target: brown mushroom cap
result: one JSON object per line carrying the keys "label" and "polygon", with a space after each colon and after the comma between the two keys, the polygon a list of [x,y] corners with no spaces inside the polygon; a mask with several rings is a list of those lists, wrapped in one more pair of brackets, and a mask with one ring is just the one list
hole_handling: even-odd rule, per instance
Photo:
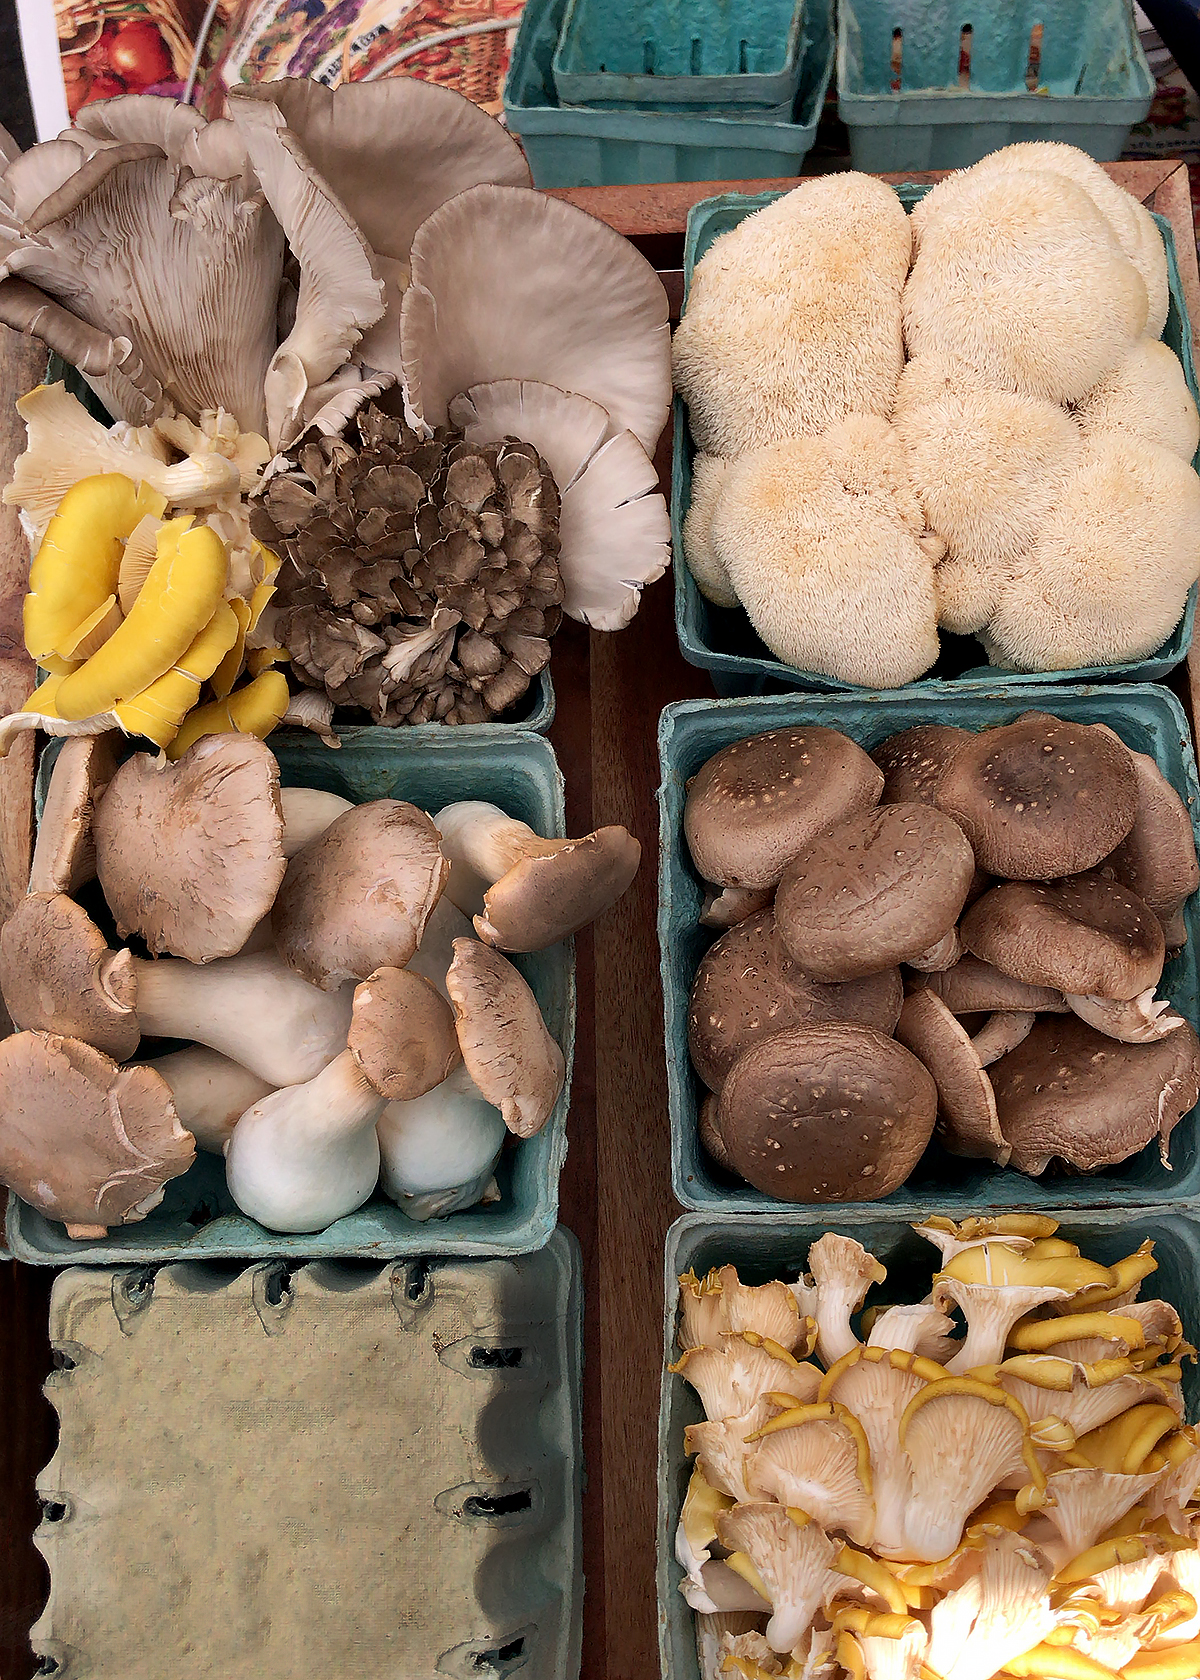
{"label": "brown mushroom cap", "polygon": [[881,803],[911,803],[933,804],[936,789],[946,763],[971,732],[955,726],[932,724],[913,727],[890,737],[873,750],[870,755],[885,777]]}
{"label": "brown mushroom cap", "polygon": [[1085,1173],[1128,1159],[1158,1134],[1165,1165],[1171,1131],[1200,1097],[1200,1041],[1189,1024],[1150,1044],[1126,1044],[1100,1034],[1073,1014],[1040,1018],[1025,1041],[992,1067],[991,1076],[1001,1130],[1012,1148],[1011,1166],[1037,1177],[1055,1157]]}
{"label": "brown mushroom cap", "polygon": [[707,760],[690,783],[684,815],[684,831],[695,867],[703,878],[716,884],[764,888],[774,886],[791,860],[810,839],[852,814],[878,805],[884,776],[856,743],[840,732],[819,726],[775,729],[730,745]]}
{"label": "brown mushroom cap", "polygon": [[524,1139],[535,1135],[549,1119],[565,1081],[565,1063],[561,1050],[550,1035],[532,991],[515,967],[500,953],[478,941],[460,938],[453,942],[454,957],[445,981],[455,1013],[458,1042],[466,1068],[485,1099],[500,1109],[508,1129]]}
{"label": "brown mushroom cap", "polygon": [[1130,891],[1099,873],[1092,872],[1050,883],[1006,882],[992,889],[967,912],[960,929],[964,945],[977,956],[1018,980],[1070,993],[1128,1000],[1157,985],[1164,964],[1165,946],[1161,925],[1147,906]]}
{"label": "brown mushroom cap", "polygon": [[695,1069],[710,1090],[719,1091],[735,1059],[751,1044],[770,1034],[806,1024],[857,1023],[891,1036],[904,999],[898,968],[839,984],[823,984],[804,975],[784,947],[776,929],[773,910],[767,909],[736,925],[715,942],[701,961],[693,984],[689,1013],[689,1047]]}
{"label": "brown mushroom cap", "polygon": [[844,981],[892,967],[933,948],[955,924],[975,870],[971,847],[955,822],[931,806],[911,803],[884,806],[852,817],[808,843],[791,861],[780,883],[775,902],[776,921],[783,944],[803,972],[823,981]]}
{"label": "brown mushroom cap", "polygon": [[830,1202],[878,1200],[902,1184],[916,1165],[932,1134],[938,1106],[935,1082],[915,1056],[893,1040],[866,1027],[840,1024],[794,1028],[753,1044],[735,1062],[720,1093],[716,1124],[733,1169],[763,1193],[788,1201]]}
{"label": "brown mushroom cap", "polygon": [[911,990],[929,989],[939,996],[954,1016],[1002,1011],[1066,1012],[1067,1007],[1061,989],[1032,985],[1016,979],[970,953],[966,953],[950,968],[942,972],[908,976]]}
{"label": "brown mushroom cap", "polygon": [[98,806],[93,823],[97,874],[121,935],[139,934],[153,954],[168,952],[197,964],[237,954],[258,922],[268,914],[285,872],[278,764],[265,744],[253,735],[224,733],[202,737],[174,763],[145,753],[134,754],[117,771]]}
{"label": "brown mushroom cap", "polygon": [[379,967],[404,968],[415,954],[427,920],[444,887],[450,868],[441,852],[439,833],[427,814],[407,802],[388,799],[371,802],[346,811],[290,862],[271,915],[278,952],[293,969],[322,990],[333,991],[348,980],[363,981]]}
{"label": "brown mushroom cap", "polygon": [[112,732],[100,735],[74,737],[63,742],[54,765],[38,829],[29,882],[30,893],[74,892],[95,877],[95,854],[92,832],[94,809],[117,769]]}
{"label": "brown mushroom cap", "polygon": [[717,1126],[718,1097],[710,1092],[701,1103],[698,1120],[698,1128],[701,1145],[713,1160],[724,1169],[731,1170],[731,1162]]}
{"label": "brown mushroom cap", "polygon": [[981,868],[994,875],[1015,880],[1048,880],[1089,870],[1107,856],[1132,829],[1137,811],[1137,789],[1131,753],[1107,731],[1031,711],[1009,725],[981,732],[961,744],[941,773],[936,804],[963,827]]}
{"label": "brown mushroom cap", "polygon": [[1001,1132],[991,1082],[972,1040],[943,1002],[930,989],[911,994],[906,1001],[896,1028],[896,1039],[914,1053],[933,1077],[938,1090],[938,1121],[941,1140],[950,1153],[971,1158],[988,1159],[1004,1166],[1012,1153]]}
{"label": "brown mushroom cap", "polygon": [[1174,924],[1186,899],[1200,888],[1200,870],[1191,815],[1180,796],[1148,755],[1132,752],[1138,795],[1137,815],[1132,830],[1106,860],[1105,867],[1117,880],[1136,893],[1162,922],[1171,948],[1186,941],[1186,929]]}
{"label": "brown mushroom cap", "polygon": [[149,1066],[122,1068],[99,1051],[77,1040],[40,1032],[21,1032],[0,1043],[0,1180],[48,1218],[65,1222],[70,1237],[103,1236],[109,1227],[140,1219],[160,1200],[166,1182],[188,1170],[195,1157],[194,1138],[179,1124],[168,1084]]}
{"label": "brown mushroom cap", "polygon": [[474,917],[474,926],[480,940],[499,949],[518,952],[540,950],[574,934],[613,904],[631,885],[641,861],[641,844],[622,826],[608,826],[577,840],[547,844],[547,854],[527,856],[511,868],[485,892],[483,913]]}
{"label": "brown mushroom cap", "polygon": [[0,930],[0,989],[14,1026],[80,1039],[120,1061],[134,1055],[141,1037],[136,1008],[137,983],[131,954],[126,950],[111,952],[103,935],[80,906],[61,893],[39,893],[26,896]]}
{"label": "brown mushroom cap", "polygon": [[383,967],[373,973],[355,989],[348,1046],[359,1068],[377,1091],[389,1100],[413,1100],[439,1085],[460,1061],[453,1012],[445,999],[428,980],[409,970]]}

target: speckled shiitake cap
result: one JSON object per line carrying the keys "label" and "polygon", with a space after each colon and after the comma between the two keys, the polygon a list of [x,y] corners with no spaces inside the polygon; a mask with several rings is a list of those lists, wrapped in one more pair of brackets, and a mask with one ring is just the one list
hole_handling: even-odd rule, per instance
{"label": "speckled shiitake cap", "polygon": [[956,726],[932,724],[917,726],[890,737],[873,750],[870,756],[885,776],[882,803],[908,802],[934,803],[934,795],[944,767],[954,753],[972,733]]}
{"label": "speckled shiitake cap", "polygon": [[884,776],[855,742],[840,732],[819,726],[774,729],[730,745],[709,759],[690,782],[684,816],[684,830],[695,867],[704,879],[721,884],[767,888],[778,882],[788,862],[807,841],[852,813],[871,809],[879,802]]}
{"label": "speckled shiitake cap", "polygon": [[916,1057],[892,1039],[862,1026],[840,1024],[794,1028],[753,1045],[737,1059],[721,1091],[716,1118],[717,1130],[734,1169],[763,1193],[788,1201],[828,1203],[877,1200],[898,1187],[911,1173],[932,1135],[937,1109],[935,1081]]}
{"label": "speckled shiitake cap", "polygon": [[1138,805],[1136,777],[1130,751],[1107,730],[1063,720],[1042,712],[1029,712],[1007,726],[981,732],[960,744],[941,774],[935,803],[959,823],[973,846],[980,867],[997,876],[1018,880],[1048,880],[1092,869],[1114,849],[1133,827]]}

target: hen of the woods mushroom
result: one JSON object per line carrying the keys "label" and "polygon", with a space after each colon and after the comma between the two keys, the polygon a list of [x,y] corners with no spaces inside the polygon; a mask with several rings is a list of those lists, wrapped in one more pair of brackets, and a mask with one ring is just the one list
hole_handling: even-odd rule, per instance
{"label": "hen of the woods mushroom", "polygon": [[979,734],[946,725],[922,725],[885,740],[870,756],[849,737],[824,726],[781,728],[727,746],[703,764],[689,785],[683,829],[694,867],[711,889],[701,920],[722,932],[699,963],[687,1016],[691,1062],[705,1090],[699,1136],[710,1157],[769,1196],[800,1202],[874,1201],[904,1184],[935,1133],[947,1151],[1040,1175],[1053,1161],[1083,1173],[1120,1163],[1156,1139],[1166,1165],[1172,1129],[1200,1097],[1200,1038],[1157,992],[1167,954],[1186,943],[1183,905],[1200,884],[1191,814],[1155,764],[1108,730],[1033,712]]}
{"label": "hen of the woods mushroom", "polygon": [[[34,334],[78,369],[115,423],[102,425],[61,384],[37,388],[19,404],[30,437],[4,498],[19,508],[34,552],[24,621],[28,651],[47,676],[22,712],[0,723],[0,744],[21,728],[68,736],[119,728],[179,755],[201,734],[232,729],[264,735],[283,717],[328,733],[334,704],[368,711],[377,723],[481,722],[510,711],[545,664],[563,612],[597,629],[620,629],[669,560],[669,524],[650,459],[670,398],[668,300],[651,266],[619,235],[581,210],[533,191],[523,153],[499,124],[452,90],[402,78],[335,89],[290,79],[231,92],[229,118],[207,123],[193,109],[159,97],[131,96],[87,106],[64,134],[23,154],[0,130],[0,321]],[[283,663],[313,693],[291,700]]]}
{"label": "hen of the woods mushroom", "polygon": [[[459,802],[431,815],[398,798],[357,805],[319,789],[281,788],[276,759],[256,736],[227,732],[200,739],[176,761],[136,753],[117,766],[111,735],[67,740],[52,772],[27,895],[0,930],[0,990],[16,1031],[0,1044],[0,1182],[80,1239],[146,1216],[200,1148],[224,1155],[229,1194],[241,1210],[274,1231],[316,1231],[363,1205],[377,1185],[413,1219],[429,1219],[499,1197],[494,1174],[508,1135],[529,1139],[547,1123],[565,1083],[565,1062],[527,982],[502,952],[540,950],[576,932],[628,888],[641,850],[623,828],[576,839],[547,839],[483,801]],[[146,1057],[146,1040],[184,1040],[187,1047]],[[79,897],[124,941],[113,946]]]}
{"label": "hen of the woods mushroom", "polygon": [[1084,1257],[1049,1218],[1004,1215],[956,1224],[938,1217],[914,1228],[942,1254],[929,1294],[916,1303],[859,1308],[887,1271],[856,1240],[830,1232],[809,1249],[809,1276],[748,1286],[731,1266],[680,1278],[677,1375],[697,1392],[707,1420],[686,1427],[684,1445],[694,1463],[675,1538],[683,1595],[694,1610],[701,1680],[991,1680],[995,1676],[1074,1680],[1192,1680],[1200,1668],[1200,1439],[1185,1422],[1180,1361],[1195,1358],[1174,1306],[1139,1294],[1156,1265],[1149,1242],[1110,1268]]}
{"label": "hen of the woods mushroom", "polygon": [[719,236],[697,264],[673,351],[675,384],[687,402],[696,455],[683,549],[700,591],[718,607],[742,607],[768,649],[788,665],[848,683],[889,688],[917,680],[939,657],[938,628],[978,636],[992,665],[1030,672],[1137,661],[1160,647],[1178,621],[1200,568],[1200,482],[1192,468],[1200,423],[1179,359],[1160,339],[1169,308],[1166,249],[1151,215],[1085,154],[1060,142],[1013,144],[937,184],[907,216],[892,188],[861,174],[835,175],[803,184]]}

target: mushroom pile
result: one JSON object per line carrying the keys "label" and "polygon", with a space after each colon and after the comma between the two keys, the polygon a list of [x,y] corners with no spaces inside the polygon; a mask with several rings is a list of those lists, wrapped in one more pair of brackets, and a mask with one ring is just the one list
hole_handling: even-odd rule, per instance
{"label": "mushroom pile", "polygon": [[[134,95],[87,105],[61,137],[24,153],[0,130],[0,321],[36,335],[78,369],[116,423],[104,427],[59,385],[37,389],[22,403],[30,444],[4,497],[19,507],[35,548],[29,652],[49,675],[19,724],[62,736],[118,728],[165,746],[207,682],[215,710],[206,727],[266,731],[287,705],[283,661],[321,700],[310,708],[327,729],[335,702],[390,722],[481,722],[510,708],[545,661],[559,610],[599,630],[623,627],[669,559],[669,522],[651,458],[670,400],[668,300],[653,269],[622,236],[578,208],[534,191],[522,150],[500,124],[451,89],[403,78],[336,88],[290,79],[230,91],[229,117],[212,122],[167,98]],[[176,580],[189,606],[159,635],[159,568],[179,548],[217,550],[225,552],[226,577]],[[57,589],[63,520],[86,584],[74,601]],[[279,559],[251,533],[252,514],[290,561],[273,602]],[[347,434],[354,416],[371,399],[382,404]]]}
{"label": "mushroom pile", "polygon": [[1084,1257],[1050,1219],[1004,1215],[956,1224],[936,1217],[915,1228],[943,1257],[924,1300],[858,1311],[887,1270],[854,1239],[830,1232],[809,1248],[809,1276],[748,1286],[732,1265],[680,1279],[677,1372],[698,1394],[706,1419],[685,1428],[684,1449],[695,1461],[675,1537],[683,1596],[694,1609],[701,1680],[990,1680],[996,1676],[1072,1680],[1192,1680],[1200,1669],[1200,1438],[1184,1421],[1180,1360],[1195,1357],[1173,1305],[1138,1294],[1155,1265],[1151,1242],[1110,1268]]}
{"label": "mushroom pile", "polygon": [[1039,672],[1145,659],[1170,636],[1200,570],[1200,481],[1192,468],[1200,422],[1179,358],[1160,339],[1169,310],[1165,245],[1149,212],[1085,153],[1055,141],[1010,145],[936,185],[907,216],[895,191],[875,178],[847,173],[805,182],[719,236],[696,265],[673,352],[675,385],[686,400],[696,453],[683,551],[700,590],[716,607],[743,608],[765,646],[788,666],[865,687],[897,687],[921,677],[940,656],[938,629],[978,636],[993,666]]}
{"label": "mushroom pile", "polygon": [[710,888],[701,923],[724,930],[698,964],[687,1017],[691,1061],[704,1088],[699,1137],[713,1160],[769,1196],[803,1202],[874,1201],[901,1186],[936,1132],[947,1151],[1041,1175],[1053,1161],[1082,1173],[1121,1163],[1157,1137],[1165,1166],[1172,1129],[1200,1097],[1200,1038],[1157,992],[1167,953],[1187,939],[1181,908],[1200,883],[1191,815],[1150,757],[1131,751],[1111,730],[1033,712],[981,732],[924,724],[887,739],[870,756],[848,736],[821,725],[780,728],[728,745],[703,764],[689,785],[683,826],[694,867]]}
{"label": "mushroom pile", "polygon": [[[432,815],[398,798],[357,804],[320,789],[281,788],[277,761],[257,736],[229,732],[202,738],[175,762],[141,753],[116,764],[112,735],[68,740],[54,765],[26,896],[0,931],[0,991],[17,1032],[0,1043],[0,1181],[77,1239],[146,1217],[201,1148],[224,1155],[228,1190],[237,1208],[275,1232],[316,1232],[365,1204],[377,1187],[417,1221],[499,1198],[494,1173],[507,1137],[532,1138],[549,1120],[565,1083],[565,1061],[523,976],[502,953],[538,951],[570,936],[625,891],[639,866],[640,846],[623,828],[605,828],[580,840],[546,839],[490,803],[458,801]],[[182,1040],[185,1048],[154,1053],[145,1040]]]}

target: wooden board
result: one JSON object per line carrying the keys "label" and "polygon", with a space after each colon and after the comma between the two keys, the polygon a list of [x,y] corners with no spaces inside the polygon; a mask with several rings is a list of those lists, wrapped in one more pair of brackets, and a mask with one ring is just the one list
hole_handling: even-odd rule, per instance
{"label": "wooden board", "polygon": [[[587,1304],[585,1383],[585,1680],[652,1680],[658,1669],[655,1594],[656,1425],[661,1364],[662,1250],[665,1231],[679,1210],[672,1199],[656,929],[656,723],[663,704],[712,694],[705,675],[683,663],[677,649],[670,578],[647,590],[640,613],[624,633],[603,637],[569,625],[555,641],[553,671],[560,704],[552,737],[566,776],[569,825],[577,832],[607,822],[625,822],[643,841],[643,868],[630,894],[578,942],[580,1019],[561,1216],[583,1245]],[[0,1677],[24,1680],[32,1671],[25,1634],[44,1592],[44,1571],[31,1543],[34,1476],[52,1450],[52,1417],[39,1391],[50,1360],[45,1328],[48,1275],[10,1264],[0,1266]],[[727,186],[753,191],[794,181],[581,189],[561,193],[628,235],[655,263],[678,307],[683,230],[689,205]],[[1200,291],[1186,169],[1179,163],[1110,164],[1111,175],[1172,221],[1193,320],[1200,319]],[[6,705],[22,700],[30,678],[19,640],[19,605],[28,557],[14,521],[0,520],[0,683]],[[0,765],[0,912],[23,890],[28,871],[31,758]],[[0,478],[6,481],[19,441],[10,401],[39,377],[39,356],[6,331],[0,339]],[[656,456],[662,484],[669,485],[670,429]],[[1200,690],[1200,669],[1194,661],[1178,685]]]}

